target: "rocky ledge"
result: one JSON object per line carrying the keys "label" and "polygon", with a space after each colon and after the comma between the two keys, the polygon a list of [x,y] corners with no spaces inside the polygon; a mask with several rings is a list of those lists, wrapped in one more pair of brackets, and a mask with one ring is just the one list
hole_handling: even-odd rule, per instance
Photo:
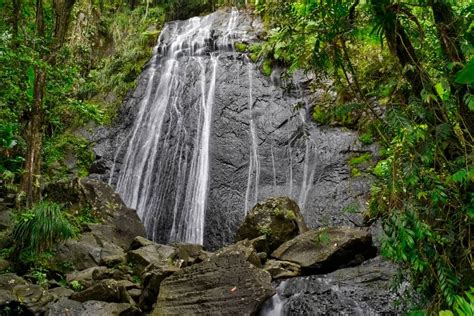
{"label": "rocky ledge", "polygon": [[[271,198],[256,205],[249,213],[239,229],[234,243],[212,253],[205,250],[201,245],[185,244],[160,245],[145,238],[143,228],[134,211],[127,208],[119,197],[105,184],[96,180],[77,179],[47,187],[48,198],[64,203],[72,210],[87,205],[103,218],[100,223],[86,224],[80,236],[57,246],[50,268],[56,275],[62,275],[66,282],[56,282],[53,277],[41,286],[32,283],[30,278],[12,273],[0,273],[0,313],[44,315],[215,315],[311,315],[334,313],[362,314],[367,311],[374,315],[398,311],[394,304],[397,295],[389,291],[388,284],[396,269],[379,258],[371,259],[376,253],[370,232],[362,229],[349,227],[329,227],[308,231],[295,202],[285,197]],[[1,265],[2,270],[12,269],[8,263]]]}

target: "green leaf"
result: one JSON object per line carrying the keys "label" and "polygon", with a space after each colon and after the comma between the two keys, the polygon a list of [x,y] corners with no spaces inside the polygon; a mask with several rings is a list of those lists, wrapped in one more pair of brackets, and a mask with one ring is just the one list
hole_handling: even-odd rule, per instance
{"label": "green leaf", "polygon": [[468,208],[466,213],[470,218],[474,219],[474,208]]}
{"label": "green leaf", "polygon": [[438,95],[441,99],[444,99],[445,91],[443,85],[441,83],[438,83],[435,85],[435,89]]}
{"label": "green leaf", "polygon": [[468,94],[465,98],[465,102],[470,111],[474,111],[474,96],[470,94]]}
{"label": "green leaf", "polygon": [[468,178],[468,174],[466,170],[467,169],[461,169],[452,175],[452,179],[453,181],[458,183],[462,183],[466,182]]}
{"label": "green leaf", "polygon": [[456,74],[455,82],[461,84],[470,84],[474,83],[474,61],[472,58],[471,61],[461,70]]}

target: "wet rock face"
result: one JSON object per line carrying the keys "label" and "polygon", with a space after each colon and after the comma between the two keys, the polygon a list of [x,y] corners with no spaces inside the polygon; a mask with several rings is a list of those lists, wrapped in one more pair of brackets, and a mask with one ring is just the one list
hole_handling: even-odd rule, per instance
{"label": "wet rock face", "polygon": [[[394,305],[399,294],[390,291],[391,278],[396,274],[396,266],[377,257],[357,267],[343,269],[324,275],[290,278],[278,287],[279,297],[277,306],[271,306],[271,302],[265,303],[261,316],[296,315],[300,316],[321,315],[398,315],[403,311],[402,307]],[[276,310],[280,313],[271,312]]]}
{"label": "wet rock face", "polygon": [[[345,207],[354,203],[363,205],[369,187],[368,180],[363,177],[351,178],[346,162],[352,153],[370,151],[359,143],[355,133],[343,129],[319,127],[310,122],[310,107],[317,101],[318,93],[310,93],[307,85],[308,79],[302,74],[295,75],[292,85],[280,80],[280,70],[276,69],[269,78],[261,73],[257,64],[249,63],[244,53],[228,51],[219,55],[216,73],[216,83],[212,115],[209,154],[209,178],[205,213],[204,244],[208,249],[215,249],[232,241],[247,212],[258,202],[272,196],[288,196],[297,202],[309,228],[331,225],[350,225],[348,218],[356,216],[341,213]],[[145,71],[139,79],[137,88],[124,105],[114,128],[97,130],[90,138],[96,142],[95,151],[98,159],[95,177],[103,179],[115,185],[124,163],[128,141],[136,119],[140,102],[144,97],[149,77]],[[193,126],[199,116],[195,105],[201,96],[199,87],[196,83],[199,79],[199,67],[190,65],[180,70],[180,78],[184,83],[186,91],[180,99],[180,126],[175,112],[165,113],[161,133],[170,140],[160,150],[156,158],[162,165],[171,166],[180,149],[177,144],[181,142],[188,154],[184,158],[191,156],[197,133]],[[177,169],[166,167],[167,178],[154,182],[151,189],[156,199],[164,197],[163,206],[152,220],[156,221],[155,242],[168,243],[175,218],[173,197],[178,191]],[[250,15],[240,14],[236,26],[235,40],[251,43],[258,41],[261,23]],[[217,44],[225,32],[231,15],[226,10],[214,13],[215,22],[211,32],[213,41]],[[201,56],[208,77],[212,71],[209,51]],[[162,34],[162,42],[171,43],[173,39],[170,34]],[[157,170],[147,170],[147,173],[158,174]],[[295,108],[298,104],[302,105],[302,109]],[[186,136],[181,135],[185,129]]]}

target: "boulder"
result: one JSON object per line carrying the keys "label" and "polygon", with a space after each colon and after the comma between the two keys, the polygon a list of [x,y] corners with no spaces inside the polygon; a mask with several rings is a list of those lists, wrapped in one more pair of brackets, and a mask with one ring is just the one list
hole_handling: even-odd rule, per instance
{"label": "boulder", "polygon": [[71,239],[64,242],[56,248],[55,255],[52,262],[56,269],[62,271],[65,262],[69,266],[67,267],[76,270],[82,270],[96,266],[100,264],[109,263],[112,261],[117,262],[125,262],[125,254],[122,248],[115,244],[106,240],[101,236],[89,232],[87,233],[83,233],[78,240]]}
{"label": "boulder", "polygon": [[7,273],[5,274],[0,274],[0,306],[17,305],[21,305],[23,310],[25,309],[34,314],[40,314],[45,312],[47,305],[55,298],[39,285],[32,284],[26,281],[22,278],[12,273]]}
{"label": "boulder", "polygon": [[15,274],[11,273],[6,273],[4,274],[0,274],[0,306],[4,306],[16,301],[16,297],[13,292],[15,286],[28,284],[28,282],[23,279]]}
{"label": "boulder", "polygon": [[81,303],[76,301],[65,298],[62,298],[49,306],[46,316],[66,315],[69,316],[90,316],[101,315],[114,316],[125,315],[129,316],[142,315],[133,305],[125,303],[111,303],[93,300]]}
{"label": "boulder", "polygon": [[127,262],[134,264],[134,268],[136,273],[140,274],[148,265],[152,264],[157,266],[166,265],[173,261],[174,257],[176,253],[176,248],[168,245],[161,245],[153,243],[144,247],[139,248],[135,250],[132,250],[127,253]]}
{"label": "boulder", "polygon": [[[265,316],[273,316],[275,310],[280,310],[280,315],[399,315],[406,311],[406,306],[400,305],[401,293],[394,292],[389,288],[393,278],[396,274],[397,266],[378,257],[365,262],[361,266],[341,269],[329,274],[290,278],[282,282],[277,289],[277,295],[267,302],[265,304],[260,315]],[[414,299],[410,299],[410,303],[414,303]]]}
{"label": "boulder", "polygon": [[247,315],[256,313],[266,299],[274,294],[274,290],[271,285],[271,277],[269,273],[256,267],[247,261],[245,256],[237,252],[226,252],[219,254],[213,255],[209,260],[187,267],[173,274],[161,282],[157,303],[152,315],[186,315],[193,314],[216,315]]}
{"label": "boulder", "polygon": [[124,300],[122,293],[124,289],[123,285],[119,284],[118,281],[111,279],[105,279],[97,282],[90,287],[82,291],[73,293],[70,297],[71,299],[76,301],[83,302],[91,300],[96,300],[108,302],[123,302]]}
{"label": "boulder", "polygon": [[265,234],[269,250],[274,250],[283,243],[293,238],[307,230],[304,219],[296,202],[286,197],[273,197],[257,204],[247,215],[238,230],[236,236],[237,241],[245,239],[254,239]]}
{"label": "boulder", "polygon": [[104,269],[97,269],[92,272],[92,279],[96,281],[99,280],[109,279],[120,280],[129,280],[129,275],[126,274],[122,271],[116,268],[111,268],[99,267],[102,268],[106,268]]}
{"label": "boulder", "polygon": [[175,260],[177,260],[180,266],[188,266],[197,263],[201,262],[209,258],[210,254],[209,252],[205,251],[202,245],[194,244],[180,243],[176,243],[171,245],[176,248]]}
{"label": "boulder", "polygon": [[77,281],[83,286],[87,288],[93,284],[95,279],[94,277],[94,273],[99,273],[102,271],[104,271],[108,269],[105,267],[92,267],[79,271],[74,271],[70,273],[66,274],[66,281],[70,283],[72,281]]}
{"label": "boulder", "polygon": [[156,244],[155,243],[141,236],[136,236],[132,241],[128,249],[131,250],[135,250],[139,248],[154,244]]}
{"label": "boulder", "polygon": [[331,227],[311,230],[283,244],[272,253],[272,257],[280,260],[293,262],[299,265],[308,272],[319,272],[321,273],[333,271],[340,268],[359,264],[369,258],[375,256],[376,252],[376,248],[372,246],[372,239],[370,233],[362,229],[347,227]]}
{"label": "boulder", "polygon": [[215,255],[225,256],[228,255],[239,254],[245,257],[248,262],[261,269],[262,265],[261,258],[257,253],[253,245],[249,240],[245,239],[236,243],[223,248],[216,252]]}
{"label": "boulder", "polygon": [[48,290],[48,293],[53,296],[54,300],[55,301],[56,301],[61,298],[69,298],[74,292],[74,291],[68,288],[63,287],[59,286],[61,287],[56,287]]}
{"label": "boulder", "polygon": [[[128,289],[127,291],[131,298],[137,303],[142,295],[142,290],[138,288],[131,288],[133,289]],[[156,297],[155,298],[156,300]]]}
{"label": "boulder", "polygon": [[128,248],[132,240],[137,236],[145,236],[145,230],[135,210],[128,208],[124,203],[118,194],[115,193],[112,187],[101,181],[84,178],[76,178],[69,181],[62,181],[53,183],[47,186],[44,191],[44,195],[49,199],[61,203],[66,203],[73,210],[80,210],[87,207],[91,209],[94,214],[101,219],[104,225],[96,225],[94,232],[98,235],[102,235],[109,241],[120,246],[124,249]]}
{"label": "boulder", "polygon": [[269,272],[274,280],[276,279],[294,277],[301,275],[301,267],[297,264],[287,261],[272,260],[268,260],[263,268],[264,270]]}

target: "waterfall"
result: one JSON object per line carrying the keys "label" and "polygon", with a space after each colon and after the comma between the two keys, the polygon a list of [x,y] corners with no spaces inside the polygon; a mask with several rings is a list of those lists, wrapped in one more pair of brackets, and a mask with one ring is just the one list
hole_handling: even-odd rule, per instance
{"label": "waterfall", "polygon": [[101,144],[99,156],[106,161],[107,173],[103,175],[121,196],[128,206],[135,209],[144,224],[149,238],[159,243],[184,242],[204,244],[209,249],[215,249],[233,241],[235,232],[245,216],[257,203],[271,196],[287,196],[297,201],[309,225],[319,226],[324,215],[331,219],[348,201],[340,199],[333,204],[334,196],[342,196],[352,188],[346,183],[347,175],[345,165],[347,148],[352,148],[356,136],[321,128],[310,122],[310,105],[314,104],[313,93],[305,84],[307,80],[303,74],[290,78],[281,78],[282,70],[275,64],[271,76],[265,76],[261,71],[261,60],[255,63],[248,56],[257,52],[264,30],[262,21],[256,16],[233,9],[223,9],[206,16],[166,23],[159,36],[152,58],[139,78],[137,88],[121,109],[120,118],[112,136]]}
{"label": "waterfall", "polygon": [[[253,79],[254,65],[245,55],[248,72],[248,79],[249,85],[248,100],[249,118],[250,140],[250,147],[249,164],[248,171],[247,186],[245,198],[245,214],[257,203],[258,199],[258,190],[260,175],[260,167],[258,149],[258,145],[256,128],[253,116]],[[254,192],[252,199],[250,198],[252,187]]]}
{"label": "waterfall", "polygon": [[286,299],[283,295],[284,290],[288,281],[284,279],[276,288],[276,293],[269,299],[265,302],[260,311],[259,316],[279,316],[283,315],[283,310]]}
{"label": "waterfall", "polygon": [[[211,16],[193,18],[183,23],[167,23],[162,31],[145,75],[147,82],[144,94],[136,108],[137,112],[133,127],[125,142],[117,150],[109,181],[111,184],[116,168],[117,157],[126,145],[125,154],[117,177],[116,189],[129,207],[136,209],[144,224],[150,238],[161,242],[178,241],[202,244],[209,183],[209,155],[212,115],[216,88],[216,76],[219,70],[219,49],[226,50],[233,45],[232,34],[238,19],[238,12],[234,9],[230,15],[226,34],[222,38],[219,48],[215,49],[211,30],[213,23]],[[172,224],[165,227],[162,220],[166,217],[172,217]],[[172,41],[164,41],[163,36],[170,37]]]}

